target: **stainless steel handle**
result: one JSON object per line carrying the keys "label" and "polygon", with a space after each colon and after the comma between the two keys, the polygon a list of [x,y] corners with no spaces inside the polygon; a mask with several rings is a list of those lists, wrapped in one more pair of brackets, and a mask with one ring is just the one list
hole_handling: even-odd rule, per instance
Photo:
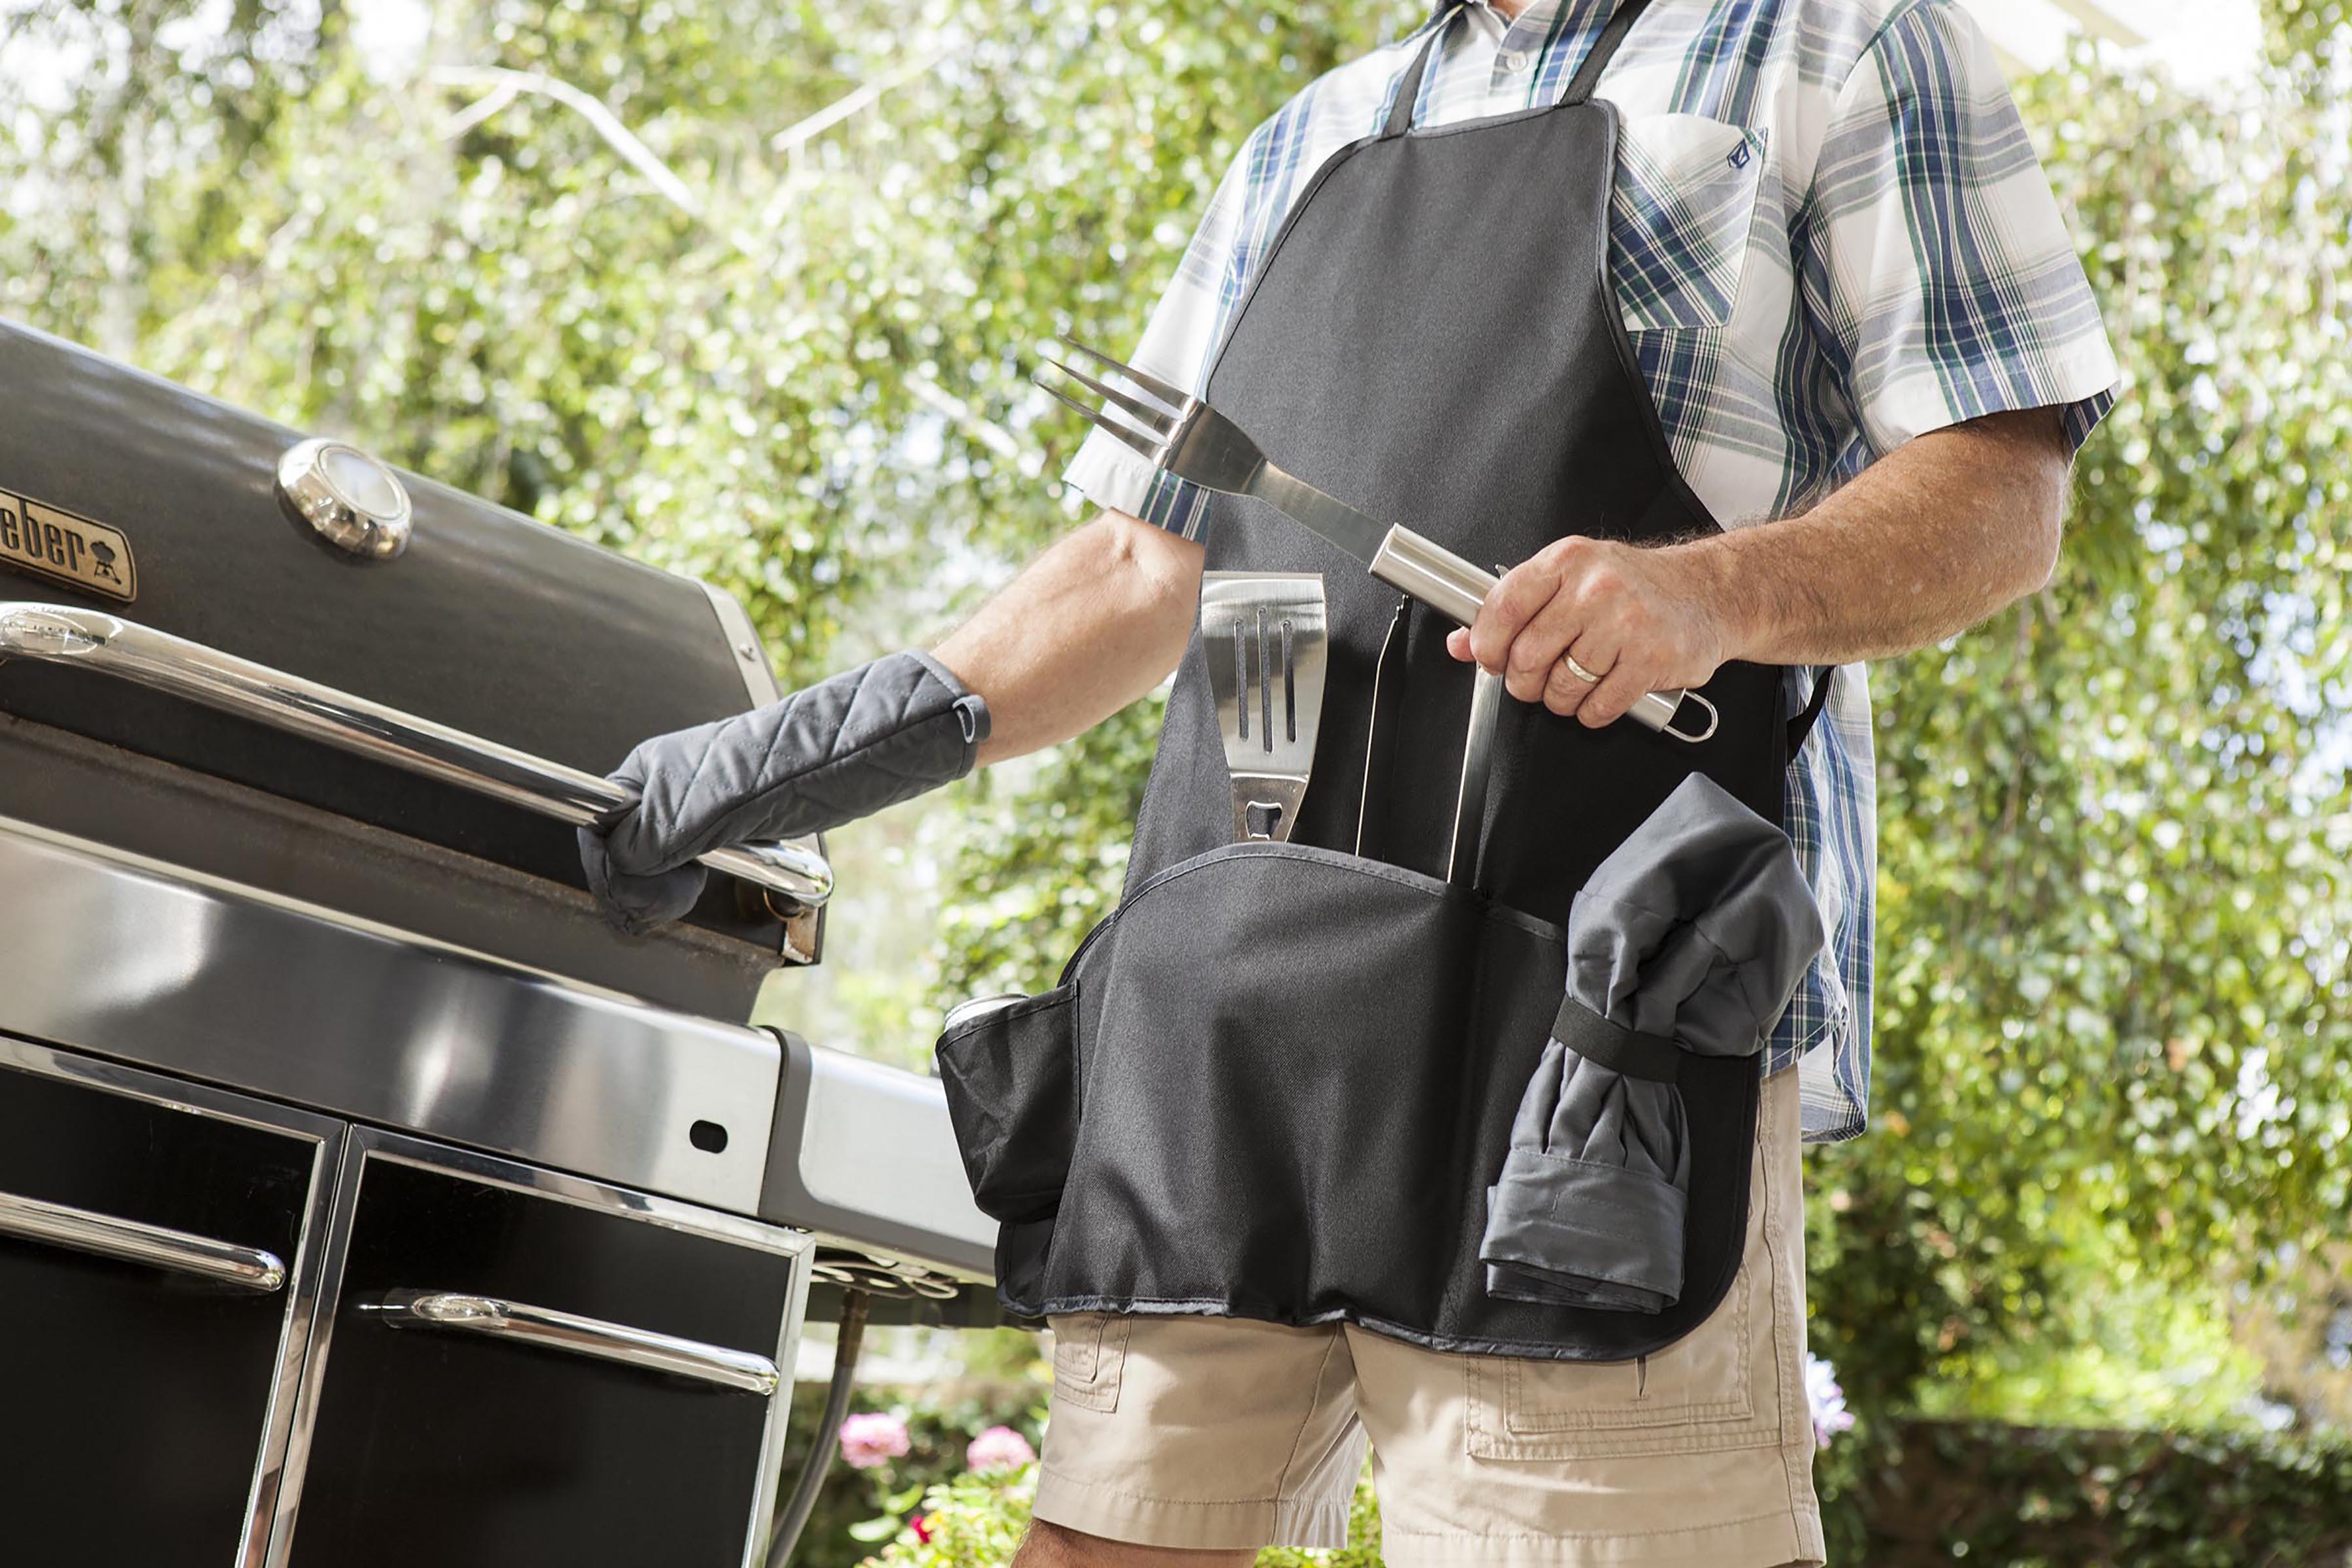
{"label": "stainless steel handle", "polygon": [[176,1230],[15,1194],[0,1194],[0,1233],[120,1260],[147,1265],[265,1293],[275,1292],[284,1285],[288,1271],[281,1258],[265,1250],[240,1247]]}
{"label": "stainless steel handle", "polygon": [[381,1302],[362,1306],[392,1326],[430,1328],[509,1339],[537,1346],[687,1378],[729,1389],[771,1396],[779,1384],[779,1371],[769,1358],[548,1309],[477,1294],[405,1290],[391,1291]]}
{"label": "stainless steel handle", "polygon": [[[1384,538],[1370,567],[1376,577],[1434,608],[1465,626],[1471,625],[1498,577],[1425,537],[1401,526],[1392,526]],[[1678,741],[1695,744],[1714,736],[1720,718],[1711,701],[1696,692],[1671,690],[1646,692],[1627,712],[1645,726]],[[1703,731],[1685,731],[1673,722],[1685,701],[1703,711],[1706,721]]]}
{"label": "stainless steel handle", "polygon": [[[602,778],[101,612],[42,603],[0,601],[0,659],[16,657],[92,668],[498,799],[575,826],[602,826],[636,805],[635,795]],[[699,857],[700,862],[812,909],[824,905],[835,885],[829,861],[813,843],[784,842],[720,848]]]}

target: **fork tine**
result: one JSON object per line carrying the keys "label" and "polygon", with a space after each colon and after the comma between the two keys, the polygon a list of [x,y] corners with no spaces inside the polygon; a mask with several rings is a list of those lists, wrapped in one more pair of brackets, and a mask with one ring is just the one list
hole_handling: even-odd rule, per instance
{"label": "fork tine", "polygon": [[1077,412],[1090,423],[1121,441],[1156,465],[1160,462],[1161,444],[1135,432],[1103,411],[1087,405],[1070,396],[1057,386],[1033,376],[1033,384]]}
{"label": "fork tine", "polygon": [[1175,416],[1153,405],[1128,395],[1046,355],[1045,362],[1065,375],[1137,418],[1146,429],[1163,438],[1172,431],[1177,422]]}
{"label": "fork tine", "polygon": [[1188,395],[1171,384],[1129,366],[1072,337],[1064,334],[1062,341],[1073,349],[1095,361],[1107,369],[1128,379],[1163,404],[1169,416],[1181,417],[1184,405],[1190,399]]}

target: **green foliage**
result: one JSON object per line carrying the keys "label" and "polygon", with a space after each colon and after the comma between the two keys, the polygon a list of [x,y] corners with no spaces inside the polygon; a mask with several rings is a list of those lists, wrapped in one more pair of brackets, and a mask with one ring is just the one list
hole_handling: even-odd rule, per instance
{"label": "green foliage", "polygon": [[1844,1545],[1833,1538],[1830,1561],[1868,1563],[1872,1568],[1928,1568],[1961,1559],[1983,1568],[2073,1568],[2078,1564],[2130,1564],[2132,1568],[2323,1568],[2352,1550],[2352,1444],[2249,1436],[2227,1437],[2138,1432],[2033,1430],[1990,1423],[1958,1424],[1921,1421],[1906,1426],[1895,1463],[1880,1468],[1859,1500],[1864,1528]]}
{"label": "green foliage", "polygon": [[[868,1563],[882,1568],[980,1568],[1009,1563],[1030,1520],[1036,1487],[1036,1466],[1008,1473],[964,1474],[933,1484],[924,1494],[917,1516]],[[1340,1550],[1310,1552],[1270,1547],[1257,1554],[1258,1568],[1380,1568],[1380,1536],[1377,1509],[1368,1471],[1359,1479],[1351,1503],[1349,1544]]]}
{"label": "green foliage", "polygon": [[1817,1334],[1860,1396],[1900,1400],[1929,1380],[1968,1374],[1986,1346],[2063,1348],[2099,1315],[2105,1281],[2136,1291],[2144,1280],[2217,1310],[2225,1281],[2261,1282],[2340,1229],[2352,1188],[2352,972],[2347,972],[2343,712],[2352,693],[2345,568],[2352,554],[2352,384],[2341,308],[2352,183],[2339,102],[2274,89],[2263,115],[2240,114],[2105,68],[2087,56],[2021,93],[2083,247],[2127,378],[2124,402],[2081,457],[2068,547],[2052,587],[1977,633],[1895,662],[1881,674],[1882,853],[1877,1123],[1869,1138],[1815,1157],[1836,1216],[1816,1264]]}
{"label": "green foliage", "polygon": [[[1896,1426],[1884,1454],[1840,1442],[1862,1465],[1827,1464],[1822,1481],[1832,1561],[1888,1568],[1924,1568],[1962,1560],[1989,1568],[2075,1568],[2082,1564],[2129,1563],[2135,1568],[2319,1568],[2352,1548],[2352,1443],[2247,1435],[2225,1437],[1917,1420]],[[1037,1479],[1034,1466],[1014,1473],[952,1476],[928,1488],[913,1520],[870,1563],[888,1568],[985,1568],[1008,1563],[1029,1520]],[[1348,1547],[1333,1552],[1269,1547],[1257,1555],[1259,1568],[1374,1568],[1381,1563],[1378,1509],[1368,1470],[1355,1488]]]}

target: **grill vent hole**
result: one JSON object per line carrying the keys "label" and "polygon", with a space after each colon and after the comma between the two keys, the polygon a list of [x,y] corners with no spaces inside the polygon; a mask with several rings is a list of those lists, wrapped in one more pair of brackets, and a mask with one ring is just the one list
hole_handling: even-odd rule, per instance
{"label": "grill vent hole", "polygon": [[729,1142],[729,1133],[721,1124],[706,1120],[699,1120],[693,1122],[689,1130],[689,1140],[698,1150],[716,1154],[725,1151]]}

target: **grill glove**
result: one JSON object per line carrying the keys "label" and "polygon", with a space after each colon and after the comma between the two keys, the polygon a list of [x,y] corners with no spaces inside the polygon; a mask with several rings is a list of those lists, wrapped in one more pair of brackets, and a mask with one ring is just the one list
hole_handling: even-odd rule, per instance
{"label": "grill glove", "polygon": [[1696,1056],[1740,1057],[1759,1052],[1824,942],[1823,922],[1787,836],[1704,775],[1694,773],[1596,869],[1574,899],[1567,932],[1567,1003],[1520,1105],[1501,1180],[1491,1188],[1482,1251],[1491,1296],[1513,1300],[1655,1313],[1680,1300],[1691,1152],[1681,1087],[1622,1072],[1581,1053],[1616,1030],[1662,1038]]}
{"label": "grill glove", "polygon": [[611,778],[641,797],[639,805],[604,829],[581,828],[580,849],[589,886],[613,924],[635,935],[684,914],[699,898],[707,875],[695,858],[719,847],[818,832],[865,816],[965,775],[990,728],[987,704],[926,652],[890,654],[747,713],[646,741],[634,749]]}

